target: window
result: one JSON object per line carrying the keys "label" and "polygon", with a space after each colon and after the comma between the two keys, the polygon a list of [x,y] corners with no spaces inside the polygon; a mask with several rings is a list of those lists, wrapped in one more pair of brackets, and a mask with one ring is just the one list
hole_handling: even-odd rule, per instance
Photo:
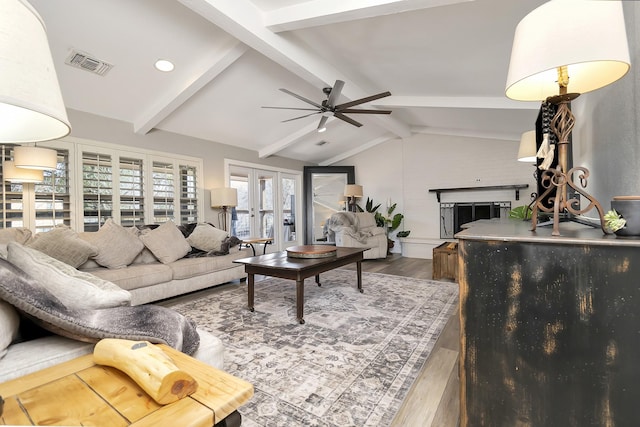
{"label": "window", "polygon": [[[4,176],[0,177],[2,181],[2,207],[0,227],[4,228],[19,227],[26,227],[38,232],[47,231],[59,224],[71,225],[71,202],[69,174],[69,160],[70,152],[66,149],[57,149],[57,165],[55,170],[47,170],[43,172],[44,180],[40,183],[11,183],[4,181]],[[12,156],[13,145],[2,145],[1,150],[3,160],[10,160]]]}
{"label": "window", "polygon": [[[1,176],[2,180],[2,228],[21,227],[25,227],[24,212],[24,197],[23,184],[19,183],[11,183],[4,180],[4,175]],[[8,160],[12,159],[12,145],[1,145],[2,161]]]}
{"label": "window", "polygon": [[120,225],[128,227],[144,224],[144,183],[143,160],[133,158],[121,157],[119,161],[119,186],[120,190],[119,194],[120,206]]}
{"label": "window", "polygon": [[174,183],[173,164],[154,161],[152,173],[153,187],[153,215],[155,223],[161,223],[174,219],[174,200],[175,194]]}
{"label": "window", "polygon": [[180,219],[181,223],[193,223],[198,221],[197,200],[197,171],[194,166],[180,165]]}
{"label": "window", "polygon": [[97,231],[106,220],[112,216],[113,208],[113,178],[111,158],[110,155],[89,152],[82,152],[82,159],[83,202],[83,213],[84,231]]}
{"label": "window", "polygon": [[69,150],[58,150],[57,166],[55,170],[48,170],[44,171],[44,182],[40,184],[34,184],[35,202],[34,206],[35,214],[35,231],[38,232],[48,231],[57,225],[71,225],[71,205],[69,174]]}
{"label": "window", "polygon": [[[152,223],[160,223],[171,219],[177,223],[198,222],[202,209],[202,159],[98,142],[81,140],[71,137],[41,144],[58,151],[57,168],[51,171],[44,171],[44,180],[41,184],[4,182],[0,166],[1,194],[0,228],[25,227],[35,232],[46,231],[60,224],[67,225],[79,231],[97,231],[109,217],[126,227]],[[0,160],[12,160],[13,144],[0,144]]]}

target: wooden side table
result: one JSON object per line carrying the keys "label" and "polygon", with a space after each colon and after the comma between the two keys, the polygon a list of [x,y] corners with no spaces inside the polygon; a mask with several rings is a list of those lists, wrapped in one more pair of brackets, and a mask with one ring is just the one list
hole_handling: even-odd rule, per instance
{"label": "wooden side table", "polygon": [[128,376],[115,368],[94,364],[91,354],[0,384],[0,395],[5,398],[4,412],[0,418],[0,425],[48,425],[119,426],[215,426],[231,426],[226,421],[233,420],[239,426],[239,415],[236,410],[253,396],[253,387],[250,383],[186,355],[165,345],[159,345],[178,367],[193,376],[198,382],[198,389],[194,394],[167,405],[159,405],[149,396]]}
{"label": "wooden side table", "polygon": [[263,255],[266,254],[266,249],[267,245],[273,244],[273,238],[256,238],[248,237],[250,238],[243,239],[240,245],[240,249],[244,244],[244,247],[250,247],[253,252],[253,256],[256,256],[256,250],[254,244],[263,244]]}
{"label": "wooden side table", "polygon": [[432,279],[437,280],[445,278],[455,280],[457,280],[458,272],[458,242],[446,242],[433,249]]}

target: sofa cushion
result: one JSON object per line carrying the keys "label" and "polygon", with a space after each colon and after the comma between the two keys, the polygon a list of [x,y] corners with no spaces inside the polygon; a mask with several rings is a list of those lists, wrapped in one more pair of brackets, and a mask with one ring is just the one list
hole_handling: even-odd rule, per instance
{"label": "sofa cushion", "polygon": [[87,309],[81,306],[67,307],[41,283],[7,261],[0,259],[0,298],[4,299],[44,328],[57,334],[80,340],[95,342],[104,338],[118,338],[136,340],[145,340],[155,343],[163,343],[188,354],[194,354],[199,344],[199,338],[194,322],[175,311],[165,307],[149,305]]}
{"label": "sofa cushion", "polygon": [[156,263],[159,261],[151,251],[146,247],[143,248],[143,249],[136,257],[132,262],[131,265],[142,264]]}
{"label": "sofa cushion", "polygon": [[107,281],[78,270],[43,253],[28,247],[15,243],[9,243],[7,260],[41,283],[66,306],[81,306],[88,309],[93,309],[126,305],[130,305],[131,298],[129,293],[116,285]]}
{"label": "sofa cushion", "polygon": [[356,212],[355,215],[357,219],[357,228],[362,231],[377,227],[377,225],[374,214],[369,212]]}
{"label": "sofa cushion", "polygon": [[130,264],[143,249],[144,245],[137,235],[124,228],[111,219],[108,219],[100,228],[97,232],[87,232],[79,234],[80,238],[87,241],[92,244],[97,248],[97,255],[92,257],[95,262],[104,267],[116,269],[125,267]]}
{"label": "sofa cushion", "polygon": [[187,242],[193,247],[200,250],[208,252],[211,251],[220,251],[222,243],[228,236],[226,231],[218,229],[207,223],[199,223],[187,238]]}
{"label": "sofa cushion", "polygon": [[92,352],[93,348],[93,344],[78,341],[55,335],[51,335],[35,339],[21,342],[11,345],[5,357],[0,360],[0,382],[4,382],[56,365]]}
{"label": "sofa cushion", "polygon": [[30,229],[21,227],[10,228],[0,229],[0,257],[6,258],[7,254],[7,244],[10,242],[16,242],[22,244],[26,243],[32,238],[32,233]]}
{"label": "sofa cushion", "polygon": [[97,255],[97,248],[93,245],[79,238],[77,233],[66,226],[58,226],[49,231],[36,234],[35,238],[28,242],[26,245],[74,267],[78,267],[87,261],[88,258]]}
{"label": "sofa cushion", "polygon": [[7,353],[8,346],[17,338],[19,329],[20,321],[19,316],[15,308],[10,304],[0,299],[0,359]]}
{"label": "sofa cushion", "polygon": [[152,230],[147,229],[142,231],[139,237],[145,245],[159,261],[165,264],[170,263],[183,257],[191,251],[191,247],[173,221],[169,220],[158,227]]}
{"label": "sofa cushion", "polygon": [[166,282],[171,281],[173,277],[172,269],[167,265],[157,262],[150,264],[133,264],[124,269],[112,269],[100,268],[87,270],[87,272],[116,284],[121,288],[128,291],[135,289],[142,288]]}
{"label": "sofa cushion", "polygon": [[193,258],[186,258],[178,260],[167,265],[173,270],[173,279],[185,279],[234,267],[240,265],[231,263],[234,259],[238,259],[249,256],[246,251],[232,250],[228,255],[220,256],[201,257]]}

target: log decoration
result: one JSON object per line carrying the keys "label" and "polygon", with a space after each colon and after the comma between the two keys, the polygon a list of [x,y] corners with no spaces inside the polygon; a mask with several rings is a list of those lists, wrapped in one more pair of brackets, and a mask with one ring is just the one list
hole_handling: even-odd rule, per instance
{"label": "log decoration", "polygon": [[170,358],[158,347],[147,341],[137,341],[122,339],[103,339],[95,345],[93,356],[95,363],[113,367],[124,372],[158,403],[162,405],[174,402],[195,392],[198,387],[198,383],[191,375],[177,367]]}

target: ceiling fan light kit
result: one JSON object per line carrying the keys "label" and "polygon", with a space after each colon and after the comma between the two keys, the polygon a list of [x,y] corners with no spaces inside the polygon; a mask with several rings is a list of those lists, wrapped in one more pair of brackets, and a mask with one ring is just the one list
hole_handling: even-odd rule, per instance
{"label": "ceiling fan light kit", "polygon": [[309,117],[320,113],[321,118],[317,128],[318,132],[324,132],[326,129],[326,123],[329,117],[333,116],[354,126],[361,128],[362,124],[344,114],[391,114],[392,110],[364,109],[353,109],[352,107],[392,95],[388,91],[355,100],[341,104],[336,104],[340,96],[345,83],[341,80],[336,80],[334,86],[323,88],[323,93],[328,97],[320,103],[315,102],[284,88],[279,90],[316,108],[273,107],[266,106],[262,108],[275,109],[285,109],[314,112],[282,121],[282,123]]}

